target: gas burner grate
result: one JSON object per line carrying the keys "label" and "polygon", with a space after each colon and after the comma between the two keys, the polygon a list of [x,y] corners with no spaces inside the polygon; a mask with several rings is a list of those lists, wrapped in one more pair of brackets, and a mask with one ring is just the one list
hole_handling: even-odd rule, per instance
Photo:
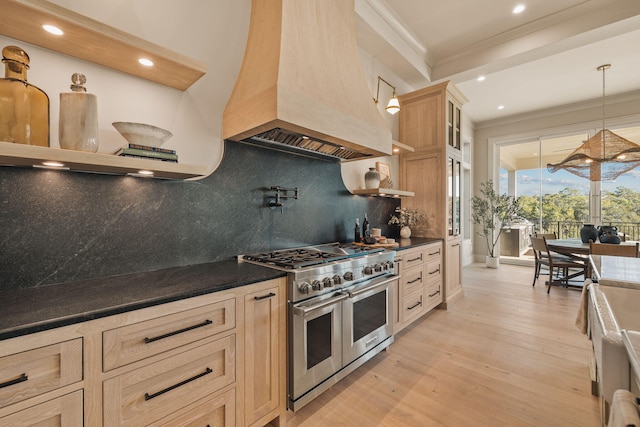
{"label": "gas burner grate", "polygon": [[324,263],[341,259],[347,258],[348,255],[325,252],[303,248],[297,249],[290,249],[244,256],[244,259],[275,265],[281,267],[295,269]]}

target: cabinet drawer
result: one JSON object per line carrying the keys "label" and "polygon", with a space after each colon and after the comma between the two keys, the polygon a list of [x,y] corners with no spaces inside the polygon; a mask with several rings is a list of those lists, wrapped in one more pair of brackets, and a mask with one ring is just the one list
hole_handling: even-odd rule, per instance
{"label": "cabinet drawer", "polygon": [[403,251],[401,256],[402,262],[402,268],[403,272],[411,268],[418,266],[423,265],[425,255],[422,248],[417,249],[411,249]]}
{"label": "cabinet drawer", "polygon": [[437,281],[428,283],[425,290],[425,307],[431,308],[441,303],[443,299],[442,294],[442,279]]}
{"label": "cabinet drawer", "polygon": [[428,262],[434,260],[441,259],[442,257],[442,245],[443,244],[439,243],[434,245],[429,245],[424,249],[425,255],[425,260]]}
{"label": "cabinet drawer", "polygon": [[0,358],[0,408],[82,380],[83,376],[82,355],[82,338],[67,341],[10,355]]}
{"label": "cabinet drawer", "polygon": [[231,329],[235,327],[235,299],[231,298],[217,303],[133,324],[103,332],[103,370],[106,372],[113,369],[181,346],[188,343]]}
{"label": "cabinet drawer", "polygon": [[428,262],[426,268],[426,282],[431,283],[436,281],[441,280],[442,274],[442,267],[441,258],[433,261]]}
{"label": "cabinet drawer", "polygon": [[401,283],[402,295],[406,295],[412,292],[417,289],[422,288],[425,282],[423,275],[424,275],[424,269],[420,267],[410,269],[402,273],[401,279]]}
{"label": "cabinet drawer", "polygon": [[104,398],[104,426],[139,426],[149,424],[181,409],[185,402],[192,402],[213,393],[223,387],[235,382],[235,334],[224,338],[107,380],[103,382]]}
{"label": "cabinet drawer", "polygon": [[81,427],[83,424],[83,398],[82,391],[77,391],[43,403],[7,416],[0,419],[0,427],[25,427],[30,426],[73,427]]}
{"label": "cabinet drawer", "polygon": [[409,322],[421,315],[424,311],[424,289],[421,288],[416,291],[403,297],[400,315],[400,319],[401,323]]}
{"label": "cabinet drawer", "polygon": [[194,407],[189,409],[184,415],[169,420],[164,419],[150,425],[149,427],[176,427],[217,426],[235,426],[235,389],[232,389],[227,392],[204,399],[200,402],[196,402]]}

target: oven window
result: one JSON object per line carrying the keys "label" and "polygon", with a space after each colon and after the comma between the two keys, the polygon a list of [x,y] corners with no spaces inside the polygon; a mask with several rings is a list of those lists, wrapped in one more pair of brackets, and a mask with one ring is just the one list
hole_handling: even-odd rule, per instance
{"label": "oven window", "polygon": [[354,343],[387,323],[387,291],[382,291],[354,303],[353,308],[353,325]]}
{"label": "oven window", "polygon": [[307,370],[309,370],[319,363],[332,357],[332,312],[306,322],[307,366]]}

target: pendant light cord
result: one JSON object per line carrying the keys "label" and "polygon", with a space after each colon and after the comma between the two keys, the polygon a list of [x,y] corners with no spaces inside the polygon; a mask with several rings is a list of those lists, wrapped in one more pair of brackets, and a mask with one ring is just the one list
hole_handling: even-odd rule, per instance
{"label": "pendant light cord", "polygon": [[606,69],[610,68],[612,64],[605,64],[598,67],[597,70],[602,71],[602,129],[604,132],[605,128],[605,120],[606,116],[605,111],[605,73]]}

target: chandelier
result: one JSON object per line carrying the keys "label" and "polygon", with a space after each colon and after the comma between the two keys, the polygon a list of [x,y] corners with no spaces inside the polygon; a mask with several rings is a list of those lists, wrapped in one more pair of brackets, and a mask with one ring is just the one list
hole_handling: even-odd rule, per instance
{"label": "chandelier", "polygon": [[640,166],[640,146],[606,129],[605,122],[605,71],[610,68],[610,64],[598,66],[597,71],[602,71],[602,129],[584,143],[560,163],[547,165],[548,171],[552,173],[562,169],[566,170],[574,174],[592,181],[600,181],[613,180],[619,176]]}

